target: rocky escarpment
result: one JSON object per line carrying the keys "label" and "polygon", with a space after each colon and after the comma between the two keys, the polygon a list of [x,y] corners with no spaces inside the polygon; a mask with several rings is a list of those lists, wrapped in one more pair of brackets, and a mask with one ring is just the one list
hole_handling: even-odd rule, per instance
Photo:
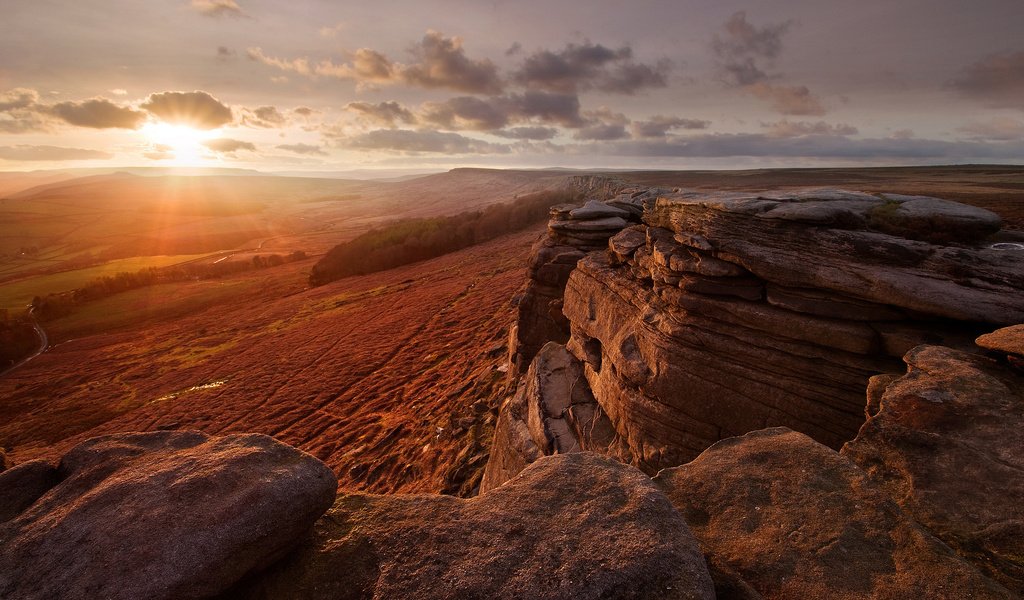
{"label": "rocky escarpment", "polygon": [[[568,274],[561,310],[570,327],[567,350],[578,360],[596,403],[615,431],[605,451],[650,473],[691,460],[715,441],[766,427],[786,426],[836,449],[854,437],[865,418],[863,392],[871,376],[900,370],[900,356],[921,343],[973,348],[973,338],[994,326],[1024,321],[1024,254],[985,241],[1001,227],[999,217],[987,211],[933,198],[822,190],[785,194],[701,194],[660,190],[645,197],[642,223],[629,226],[610,238],[606,248],[586,253]],[[491,486],[515,472],[502,465],[502,455],[519,453],[519,439],[502,439],[498,431],[486,480]],[[529,438],[538,448],[550,445],[550,436],[535,428]],[[557,213],[550,227],[554,237],[560,226]]]}

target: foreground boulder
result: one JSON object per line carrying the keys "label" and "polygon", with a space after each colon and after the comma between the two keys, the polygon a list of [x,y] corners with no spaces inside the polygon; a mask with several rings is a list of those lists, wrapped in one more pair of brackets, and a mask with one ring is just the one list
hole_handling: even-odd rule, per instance
{"label": "foreground boulder", "polygon": [[591,453],[575,453],[539,459],[513,479],[493,491],[468,500],[444,496],[405,496],[343,495],[317,524],[312,541],[238,592],[237,597],[296,599],[403,599],[493,598],[568,599],[628,598],[712,599],[715,592],[703,558],[683,519],[659,490],[639,471]]}
{"label": "foreground boulder", "polygon": [[687,465],[662,471],[655,479],[683,514],[704,549],[715,579],[719,598],[767,599],[814,598],[1012,598],[1012,593],[988,579],[907,516],[887,495],[847,458],[799,433],[776,427],[720,441]]}
{"label": "foreground boulder", "polygon": [[[906,354],[907,374],[888,383],[881,396],[877,413],[867,421],[856,438],[845,446],[842,452],[863,468],[874,481],[896,499],[907,513],[985,572],[1019,594],[1024,594],[1024,379],[1016,369],[984,357],[943,347],[921,346]],[[1024,328],[1017,327],[979,341],[994,347],[997,341],[1010,350],[1024,346]]]}
{"label": "foreground boulder", "polygon": [[221,592],[251,570],[265,567],[298,541],[334,500],[337,483],[333,474],[321,461],[263,435],[236,435],[214,438],[198,432],[157,432],[105,436],[86,441],[68,452],[60,461],[53,487],[12,519],[0,525],[0,597],[7,599],[179,599],[208,598]]}

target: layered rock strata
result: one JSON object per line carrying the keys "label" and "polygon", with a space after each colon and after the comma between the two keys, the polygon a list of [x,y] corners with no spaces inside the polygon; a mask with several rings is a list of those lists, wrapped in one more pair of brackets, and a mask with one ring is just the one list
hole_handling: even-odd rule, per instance
{"label": "layered rock strata", "polygon": [[[608,239],[607,248],[586,253],[570,271],[561,303],[571,334],[564,346],[579,360],[594,397],[615,431],[607,452],[650,473],[689,461],[717,440],[770,426],[786,426],[834,448],[853,438],[865,418],[864,389],[872,375],[902,370],[899,357],[922,342],[972,348],[974,336],[993,327],[1024,320],[1024,252],[1003,249],[984,240],[1000,229],[1000,218],[987,211],[933,198],[816,190],[789,194],[736,194],[658,193],[645,196],[642,223],[627,227]],[[491,461],[519,452],[496,437]],[[495,473],[487,485],[494,486],[502,478]],[[540,448],[544,440],[529,437]]]}

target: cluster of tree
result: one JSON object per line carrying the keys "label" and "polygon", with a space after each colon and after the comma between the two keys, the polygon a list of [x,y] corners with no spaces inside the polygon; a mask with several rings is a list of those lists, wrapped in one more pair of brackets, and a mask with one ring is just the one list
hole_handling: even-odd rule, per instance
{"label": "cluster of tree", "polygon": [[30,355],[38,348],[40,341],[31,322],[26,319],[18,319],[10,320],[6,319],[0,320],[0,370],[3,370]]}
{"label": "cluster of tree", "polygon": [[570,191],[544,191],[521,197],[512,202],[492,205],[482,210],[461,213],[453,216],[402,220],[369,231],[349,241],[333,247],[314,266],[310,275],[310,285],[317,286],[348,276],[372,273],[439,256],[518,230],[547,219],[551,206],[577,200]]}
{"label": "cluster of tree", "polygon": [[81,287],[71,291],[35,297],[31,303],[35,314],[42,322],[70,314],[75,305],[95,300],[133,289],[164,283],[217,278],[249,270],[279,266],[286,263],[306,259],[307,255],[302,251],[296,251],[286,255],[256,255],[249,261],[224,261],[216,263],[193,263],[160,268],[147,268],[132,272],[120,272],[113,275],[96,278]]}

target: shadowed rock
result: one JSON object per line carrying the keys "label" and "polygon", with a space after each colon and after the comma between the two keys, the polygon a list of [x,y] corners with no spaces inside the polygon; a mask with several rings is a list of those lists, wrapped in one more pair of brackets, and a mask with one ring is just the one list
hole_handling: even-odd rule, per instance
{"label": "shadowed rock", "polygon": [[13,519],[0,525],[0,597],[15,599],[179,599],[208,598],[221,592],[250,571],[264,567],[297,542],[334,500],[337,482],[330,470],[319,460],[264,435],[233,435],[215,439],[199,432],[160,432],[103,436],[84,442],[64,455],[57,470],[61,481]]}
{"label": "shadowed rock", "polygon": [[754,432],[717,443],[687,465],[663,471],[654,479],[685,517],[704,550],[721,598],[770,599],[814,598],[857,599],[884,598],[1012,598],[1012,593],[984,576],[912,520],[850,460],[803,435],[780,427]]}
{"label": "shadowed rock", "polygon": [[469,501],[445,496],[401,496],[343,495],[317,524],[313,540],[239,592],[237,597],[269,599],[400,599],[405,600],[463,598],[514,599],[714,599],[714,591],[704,560],[684,521],[661,492],[639,471],[588,452],[542,458],[504,485]]}
{"label": "shadowed rock", "polygon": [[15,517],[28,507],[47,491],[59,482],[56,467],[44,460],[34,460],[17,466],[0,473],[0,523],[7,521]]}
{"label": "shadowed rock", "polygon": [[980,568],[1016,592],[1024,593],[1024,379],[1010,368],[983,357],[943,347],[921,346],[907,354],[908,373],[884,386],[877,413],[866,422],[855,440],[845,445],[842,452],[858,464],[916,520]]}

